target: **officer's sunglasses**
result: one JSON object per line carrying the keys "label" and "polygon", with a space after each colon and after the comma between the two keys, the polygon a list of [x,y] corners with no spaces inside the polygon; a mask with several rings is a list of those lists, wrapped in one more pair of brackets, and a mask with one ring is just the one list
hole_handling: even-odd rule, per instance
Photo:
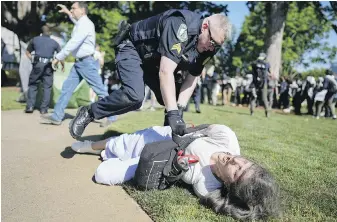
{"label": "officer's sunglasses", "polygon": [[210,42],[212,46],[213,46],[215,50],[219,50],[217,49],[221,48],[221,45],[218,45],[214,40],[212,37],[212,35],[210,29],[210,25],[208,22],[208,27]]}

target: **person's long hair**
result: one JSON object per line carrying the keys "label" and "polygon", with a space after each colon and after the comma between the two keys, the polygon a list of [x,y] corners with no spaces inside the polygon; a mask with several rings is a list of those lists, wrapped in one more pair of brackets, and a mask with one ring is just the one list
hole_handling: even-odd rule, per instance
{"label": "person's long hair", "polygon": [[[254,163],[250,168],[245,171],[237,181],[229,185],[225,185],[221,188],[216,190],[201,198],[200,203],[214,210],[216,213],[230,216],[236,219],[246,220],[263,219],[270,217],[279,217],[279,189],[275,181],[269,172],[265,169],[257,164]],[[250,176],[245,177],[245,174]]]}

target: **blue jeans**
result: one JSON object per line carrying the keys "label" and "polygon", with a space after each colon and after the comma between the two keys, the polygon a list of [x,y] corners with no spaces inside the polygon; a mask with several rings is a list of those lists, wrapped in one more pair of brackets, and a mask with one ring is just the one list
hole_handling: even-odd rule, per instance
{"label": "blue jeans", "polygon": [[91,56],[86,58],[81,61],[77,61],[72,68],[68,77],[64,82],[62,88],[61,94],[54,108],[54,112],[51,117],[55,120],[60,121],[64,118],[65,113],[65,109],[74,91],[81,81],[82,79],[86,79],[85,80],[98,96],[100,99],[109,95],[105,90],[101,78],[98,74],[98,71],[96,63],[93,57]]}

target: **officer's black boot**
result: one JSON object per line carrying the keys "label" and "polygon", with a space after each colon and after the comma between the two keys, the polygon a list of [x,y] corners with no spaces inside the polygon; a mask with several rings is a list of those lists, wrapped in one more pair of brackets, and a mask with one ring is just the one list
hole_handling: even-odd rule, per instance
{"label": "officer's black boot", "polygon": [[72,137],[76,139],[80,138],[84,131],[87,125],[94,120],[94,117],[92,112],[90,108],[90,106],[84,106],[79,108],[76,115],[69,125],[69,131]]}

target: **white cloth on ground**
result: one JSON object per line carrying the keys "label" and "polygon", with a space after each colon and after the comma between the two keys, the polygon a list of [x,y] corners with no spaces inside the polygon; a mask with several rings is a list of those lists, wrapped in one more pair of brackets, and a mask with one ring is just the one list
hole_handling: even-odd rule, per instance
{"label": "white cloth on ground", "polygon": [[[136,132],[132,134],[124,134],[117,137],[113,137],[107,142],[106,149],[106,153],[108,160],[102,162],[97,169],[95,173],[96,182],[108,185],[113,185],[122,183],[133,178],[138,165],[140,153],[145,145],[156,141],[169,140],[171,139],[171,127],[152,127],[147,129]],[[184,175],[183,180],[185,182],[192,185],[195,191],[198,196],[203,196],[216,189],[221,187],[223,185],[212,175],[209,164],[211,155],[216,152],[228,152],[234,155],[240,155],[240,149],[236,135],[229,127],[222,125],[214,124],[209,126],[205,132],[207,133],[208,137],[199,138],[190,144],[186,149],[186,154],[192,154],[197,155],[200,159],[199,163],[191,165],[189,171]]]}

